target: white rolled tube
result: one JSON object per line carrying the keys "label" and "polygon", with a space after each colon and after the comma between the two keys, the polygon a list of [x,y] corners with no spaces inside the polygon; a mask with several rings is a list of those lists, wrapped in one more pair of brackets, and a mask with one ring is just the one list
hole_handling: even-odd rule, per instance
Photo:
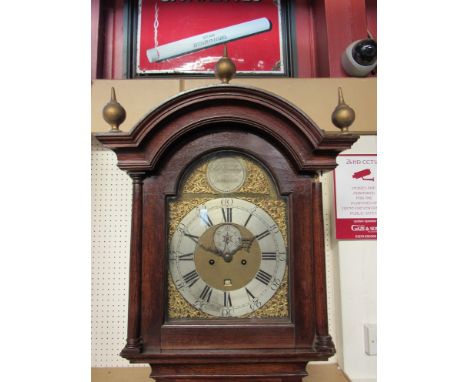
{"label": "white rolled tube", "polygon": [[193,52],[230,41],[271,30],[271,24],[269,20],[264,17],[224,28],[204,33],[146,50],[147,56],[150,63],[158,62],[181,55]]}

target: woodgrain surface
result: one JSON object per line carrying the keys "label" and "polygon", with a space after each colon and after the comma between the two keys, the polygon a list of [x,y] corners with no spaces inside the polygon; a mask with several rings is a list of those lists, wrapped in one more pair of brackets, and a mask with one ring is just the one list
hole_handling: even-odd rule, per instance
{"label": "woodgrain surface", "polygon": [[[155,382],[149,377],[150,371],[150,367],[129,367],[127,368],[92,368],[92,382]],[[349,382],[349,380],[344,374],[337,364],[309,364],[307,367],[308,377],[303,378],[302,382]]]}

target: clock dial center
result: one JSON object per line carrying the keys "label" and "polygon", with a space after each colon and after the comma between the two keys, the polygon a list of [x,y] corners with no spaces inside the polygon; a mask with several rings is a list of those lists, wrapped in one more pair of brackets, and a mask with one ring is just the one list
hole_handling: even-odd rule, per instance
{"label": "clock dial center", "polygon": [[232,224],[221,224],[216,228],[214,233],[213,240],[217,250],[221,253],[225,261],[228,262],[232,261],[232,257],[237,251],[240,247],[242,242],[242,237],[240,232],[238,228]]}
{"label": "clock dial center", "polygon": [[[206,230],[200,237],[194,253],[195,268],[201,279],[208,285],[216,289],[226,291],[231,291],[245,287],[255,276],[259,270],[262,258],[259,243],[251,232],[244,227],[233,223],[226,224],[222,223],[214,226]],[[250,244],[247,246],[242,246],[246,242]]]}

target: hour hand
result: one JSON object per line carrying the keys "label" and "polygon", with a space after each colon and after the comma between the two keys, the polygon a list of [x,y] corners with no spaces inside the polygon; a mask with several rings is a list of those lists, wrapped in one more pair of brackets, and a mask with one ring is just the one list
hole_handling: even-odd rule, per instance
{"label": "hour hand", "polygon": [[199,243],[199,247],[206,251],[216,255],[218,256],[222,256],[222,255],[216,248],[208,247],[204,246],[203,244]]}

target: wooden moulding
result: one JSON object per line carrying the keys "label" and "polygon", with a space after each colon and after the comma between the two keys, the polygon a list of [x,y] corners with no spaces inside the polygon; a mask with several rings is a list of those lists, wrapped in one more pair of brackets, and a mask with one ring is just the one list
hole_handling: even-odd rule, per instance
{"label": "wooden moulding", "polygon": [[[301,381],[302,377],[307,376],[305,370],[307,362],[298,362],[285,364],[272,362],[266,362],[264,363],[239,363],[205,364],[183,365],[152,365],[152,369],[150,377],[156,379],[158,382],[166,380],[171,381],[198,381],[207,380],[211,382],[218,381],[226,381],[227,378],[235,378],[236,381],[279,381]],[[172,377],[177,374],[177,378]]]}
{"label": "wooden moulding", "polygon": [[95,136],[103,145],[114,150],[118,158],[118,165],[122,170],[135,171],[150,171],[159,167],[159,162],[166,152],[179,141],[192,135],[202,134],[226,125],[246,131],[250,131],[274,141],[290,159],[298,171],[302,173],[331,170],[336,167],[336,157],[340,152],[349,148],[359,137],[353,134],[325,133],[303,112],[287,101],[269,92],[251,87],[228,85],[215,85],[184,92],[165,102],[147,115],[129,133],[99,133]]}

